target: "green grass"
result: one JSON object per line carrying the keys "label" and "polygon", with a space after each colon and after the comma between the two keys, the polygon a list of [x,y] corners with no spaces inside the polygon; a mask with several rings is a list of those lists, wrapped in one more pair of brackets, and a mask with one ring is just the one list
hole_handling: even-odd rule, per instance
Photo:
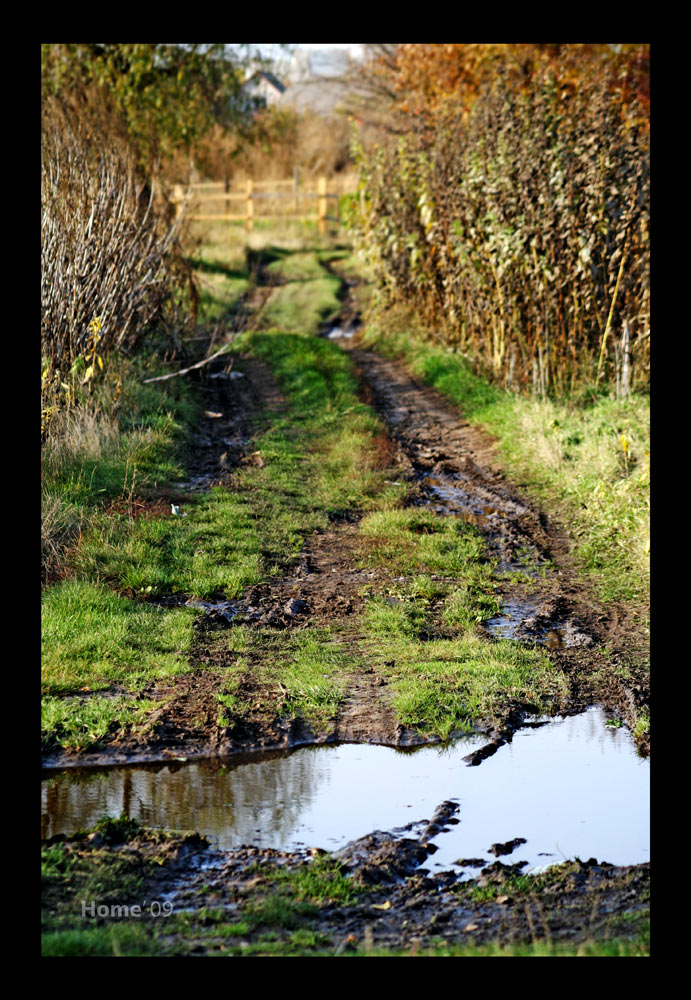
{"label": "green grass", "polygon": [[518,396],[490,385],[474,373],[464,357],[429,340],[421,326],[405,311],[393,309],[377,313],[366,327],[363,344],[388,355],[403,358],[415,374],[447,396],[469,421],[482,425],[498,439],[498,451],[505,466],[536,500],[557,511],[574,538],[576,560],[602,600],[647,600],[649,588],[649,398],[640,395],[618,400],[588,390],[563,401]]}
{"label": "green grass", "polygon": [[153,930],[150,926],[132,922],[122,922],[103,927],[90,927],[79,929],[55,931],[42,934],[41,947],[41,954],[46,957],[58,956],[67,957],[110,957],[149,956],[161,954],[162,950],[157,943]]}
{"label": "green grass", "polygon": [[268,327],[278,327],[285,331],[311,335],[316,334],[322,324],[334,318],[340,310],[338,292],[341,286],[340,280],[324,273],[323,276],[309,280],[292,281],[272,289],[262,312],[262,325]]}
{"label": "green grass", "polygon": [[474,731],[480,721],[495,718],[509,704],[532,706],[533,710],[547,712],[565,690],[565,682],[551,667],[548,658],[542,651],[520,647],[509,641],[489,642],[485,637],[469,632],[453,639],[421,640],[416,635],[415,610],[408,607],[390,608],[379,599],[373,599],[367,606],[363,625],[370,647],[369,660],[393,687],[393,702],[397,717],[403,724],[415,727],[424,733],[446,739],[457,733]]}
{"label": "green grass", "polygon": [[[477,627],[500,610],[492,564],[486,559],[484,543],[477,529],[456,517],[440,517],[416,508],[391,508],[367,514],[359,526],[366,543],[362,564],[383,566],[400,579],[384,593],[374,593],[368,598],[361,624],[370,661],[391,683],[395,712],[401,722],[446,739],[456,732],[472,731],[480,720],[492,718],[509,702],[532,705],[546,712],[565,688],[563,680],[554,671],[542,650],[524,648],[509,641],[491,642]],[[431,573],[442,578],[431,580]]]}
{"label": "green grass", "polygon": [[[272,331],[246,335],[237,342],[236,353],[250,353],[269,362],[290,403],[286,412],[266,415],[252,447],[261,453],[265,465],[239,467],[231,488],[215,488],[183,507],[186,517],[131,518],[126,514],[94,511],[89,527],[68,559],[74,577],[52,585],[43,594],[43,652],[44,738],[54,735],[70,746],[87,746],[116,723],[126,725],[140,717],[145,708],[123,697],[56,704],[56,696],[120,685],[127,691],[137,691],[146,684],[190,669],[188,655],[196,610],[158,607],[135,598],[178,592],[202,598],[222,594],[231,599],[252,585],[282,572],[300,551],[305,534],[328,525],[330,514],[375,503],[386,473],[376,469],[377,455],[372,440],[380,425],[368,407],[358,401],[348,358],[330,342]],[[320,724],[334,712],[342,696],[334,678],[343,657],[319,637],[307,639],[285,670],[284,683],[289,692],[287,707]],[[170,460],[179,452],[181,438],[171,422],[167,446]],[[221,722],[236,705],[227,700],[219,705]],[[222,694],[232,698],[232,685]]]}
{"label": "green grass", "polygon": [[241,231],[221,223],[210,223],[203,227],[198,224],[192,226],[192,242],[197,244],[190,252],[189,258],[199,290],[199,305],[198,322],[203,323],[231,320],[235,314],[242,297],[250,290],[252,276]]}
{"label": "green grass", "polygon": [[[283,715],[300,717],[310,723],[317,732],[324,730],[335,717],[345,697],[348,669],[353,659],[353,652],[340,641],[332,628],[307,627],[288,634],[268,628],[247,629],[248,637],[247,651],[252,660],[253,679],[260,685],[268,685],[272,691],[279,685],[283,698],[274,708]],[[224,673],[223,689],[218,695],[220,725],[229,725],[231,721],[248,717],[258,704],[238,696],[239,685],[248,667],[249,660],[241,655]],[[238,644],[232,633],[230,638],[221,640],[231,654],[236,651]]]}
{"label": "green grass", "polygon": [[539,939],[533,942],[513,943],[497,941],[485,943],[451,943],[437,939],[425,942],[420,946],[404,950],[375,948],[370,949],[358,948],[346,953],[346,957],[477,957],[485,958],[518,957],[648,957],[650,953],[650,939],[649,932],[639,934],[632,938],[618,937],[602,940],[588,940],[580,942],[562,942]]}
{"label": "green grass", "polygon": [[145,385],[142,380],[161,371],[161,360],[152,355],[147,358],[109,357],[102,381],[95,386],[92,395],[84,390],[72,406],[54,418],[42,450],[42,567],[48,576],[64,565],[65,553],[109,500],[154,494],[161,483],[181,477],[184,450],[197,422],[199,409],[188,386],[181,379]]}
{"label": "green grass", "polygon": [[156,702],[146,699],[133,700],[127,696],[105,698],[94,695],[76,705],[62,698],[45,696],[42,703],[41,718],[42,738],[48,741],[55,739],[66,748],[84,750],[96,744],[115,728],[136,725],[156,706]]}
{"label": "green grass", "polygon": [[194,610],[181,608],[167,609],[122,597],[102,584],[74,578],[46,589],[43,596],[42,613],[42,657],[44,694],[51,695],[74,693],[86,687],[95,691],[120,683],[130,690],[138,690],[154,679],[173,676],[189,669],[187,660]]}
{"label": "green grass", "polygon": [[130,593],[184,592],[202,598],[221,593],[233,598],[251,585],[280,572],[299,553],[304,535],[328,523],[328,514],[371,503],[382,483],[383,473],[375,470],[376,459],[371,437],[379,425],[369,408],[357,400],[348,358],[330,342],[274,331],[244,335],[232,353],[246,351],[270,363],[290,403],[287,412],[273,415],[272,424],[256,436],[253,447],[261,456],[265,465],[244,467],[236,472],[231,489],[218,487],[183,507],[186,516],[133,520],[124,515],[95,518],[91,529],[71,563],[80,576],[101,580]]}

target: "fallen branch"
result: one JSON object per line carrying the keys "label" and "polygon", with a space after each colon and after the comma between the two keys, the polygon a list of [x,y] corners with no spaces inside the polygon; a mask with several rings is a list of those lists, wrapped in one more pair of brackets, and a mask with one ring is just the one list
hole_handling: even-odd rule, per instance
{"label": "fallen branch", "polygon": [[227,348],[230,346],[230,342],[226,342],[221,349],[209,357],[193,365],[175,372],[160,376],[150,378],[143,380],[146,383],[165,380],[185,374],[191,371],[202,367],[221,355],[226,352]]}

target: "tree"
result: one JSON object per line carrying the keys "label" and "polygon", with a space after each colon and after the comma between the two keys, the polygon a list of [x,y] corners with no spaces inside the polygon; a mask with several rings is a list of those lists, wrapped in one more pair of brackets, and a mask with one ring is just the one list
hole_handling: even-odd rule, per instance
{"label": "tree", "polygon": [[622,114],[640,125],[646,122],[649,108],[649,46],[645,44],[533,44],[410,43],[394,45],[371,45],[366,47],[367,58],[359,74],[359,108],[353,107],[353,113],[367,123],[376,123],[381,130],[396,134],[431,131],[440,115],[451,112],[466,119],[483,89],[500,81],[503,89],[523,94],[536,84],[550,80],[559,98],[566,99],[587,79],[603,73],[607,77],[610,89],[620,95]]}
{"label": "tree", "polygon": [[249,59],[249,46],[239,46],[232,50],[227,45],[173,44],[61,44],[42,45],[42,83],[44,95],[53,95],[82,113],[84,117],[114,114],[146,173],[150,174],[162,159],[182,150],[189,153],[216,124],[229,133],[251,132],[252,120],[240,95],[245,62]]}

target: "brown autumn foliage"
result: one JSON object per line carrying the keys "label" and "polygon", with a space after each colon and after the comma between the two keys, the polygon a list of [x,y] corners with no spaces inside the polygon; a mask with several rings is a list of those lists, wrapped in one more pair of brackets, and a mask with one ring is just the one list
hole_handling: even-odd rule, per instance
{"label": "brown autumn foliage", "polygon": [[515,388],[539,384],[543,390],[565,392],[582,382],[617,379],[617,348],[626,325],[630,339],[634,386],[645,388],[649,372],[649,152],[645,52],[610,59],[579,46],[400,46],[392,83],[401,96],[395,114],[399,134],[369,153],[361,152],[365,197],[361,241],[385,293],[412,304],[441,340],[474,358],[495,379]]}
{"label": "brown autumn foliage", "polygon": [[565,44],[452,44],[410,43],[401,45],[374,47],[369,73],[386,83],[396,123],[400,126],[406,120],[431,125],[437,113],[447,110],[451,103],[466,117],[486,84],[499,76],[513,93],[525,93],[532,87],[552,79],[562,99],[568,97],[595,75],[604,75],[609,91],[618,95],[623,112],[638,115],[641,123],[646,121],[649,108],[649,45]]}

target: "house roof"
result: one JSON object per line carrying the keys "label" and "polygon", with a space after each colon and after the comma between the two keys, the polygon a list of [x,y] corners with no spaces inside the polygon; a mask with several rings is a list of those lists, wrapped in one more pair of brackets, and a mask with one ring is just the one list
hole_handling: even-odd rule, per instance
{"label": "house roof", "polygon": [[252,83],[255,83],[264,80],[276,89],[279,93],[283,93],[286,89],[285,85],[270,71],[262,70],[256,70],[244,82],[243,87],[245,87]]}

